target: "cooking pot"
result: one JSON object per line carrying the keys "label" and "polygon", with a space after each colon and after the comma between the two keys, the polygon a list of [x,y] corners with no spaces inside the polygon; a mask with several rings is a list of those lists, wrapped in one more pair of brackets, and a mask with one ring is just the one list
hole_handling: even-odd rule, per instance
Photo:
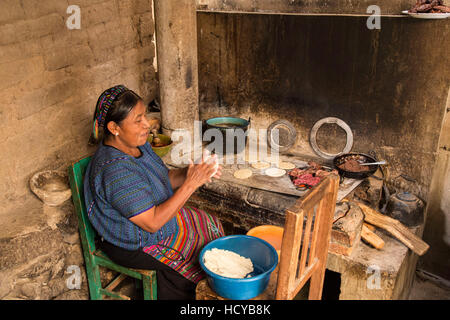
{"label": "cooking pot", "polygon": [[377,162],[376,158],[366,154],[362,153],[345,153],[347,154],[340,155],[334,158],[333,163],[339,174],[342,177],[354,179],[364,179],[373,175],[378,169],[380,165],[369,165],[369,171],[358,172],[348,171],[343,169],[338,166],[342,165],[346,161],[350,159],[354,159],[359,161],[362,163],[368,163]]}
{"label": "cooking pot", "polygon": [[[233,117],[216,117],[205,120],[206,130],[211,129],[217,129],[221,132],[222,136],[223,146],[223,154],[230,153],[238,153],[245,149],[247,143],[248,129],[251,119],[246,120],[241,118]],[[227,146],[227,136],[234,136],[233,141],[233,145]],[[239,141],[239,130],[242,130],[244,134],[244,141]],[[212,142],[207,148],[208,150],[214,146]],[[215,150],[215,153],[218,153],[217,150]]]}
{"label": "cooking pot", "polygon": [[424,206],[424,202],[415,195],[406,191],[396,193],[391,196],[388,201],[386,211],[386,215],[398,220],[406,226],[410,227],[414,227],[419,225],[423,223],[424,219],[423,212]]}

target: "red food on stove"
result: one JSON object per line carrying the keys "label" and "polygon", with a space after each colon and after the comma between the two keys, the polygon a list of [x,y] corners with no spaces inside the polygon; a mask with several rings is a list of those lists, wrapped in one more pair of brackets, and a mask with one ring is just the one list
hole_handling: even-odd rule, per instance
{"label": "red food on stove", "polygon": [[313,161],[309,161],[311,162],[308,162],[309,168],[316,170],[318,170],[322,169],[322,166],[319,164]]}
{"label": "red food on stove", "polygon": [[306,185],[314,186],[320,182],[321,180],[321,178],[319,177],[315,177],[311,174],[310,173],[306,173],[296,178],[293,182],[295,186],[299,186]]}
{"label": "red food on stove", "polygon": [[295,186],[300,187],[305,186],[303,185],[313,186],[317,185],[321,180],[327,176],[332,173],[338,174],[338,170],[332,170],[330,171],[324,168],[320,164],[310,161],[312,162],[308,162],[309,167],[305,168],[295,168],[289,171],[288,173],[292,181]]}
{"label": "red food on stove", "polygon": [[306,170],[298,168],[295,168],[288,172],[289,175],[293,177],[297,177],[302,174],[304,174]]}
{"label": "red food on stove", "polygon": [[408,11],[411,13],[450,13],[450,7],[446,6],[442,0],[417,0],[415,5],[413,5],[415,6]]}

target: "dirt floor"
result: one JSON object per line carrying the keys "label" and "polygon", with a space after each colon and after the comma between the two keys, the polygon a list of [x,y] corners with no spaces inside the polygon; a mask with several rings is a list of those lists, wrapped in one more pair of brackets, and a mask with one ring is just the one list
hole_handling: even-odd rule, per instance
{"label": "dirt floor", "polygon": [[429,280],[423,279],[417,276],[416,276],[411,292],[409,296],[409,300],[450,300],[450,287],[446,287],[442,285],[439,285]]}
{"label": "dirt floor", "polygon": [[[416,277],[410,294],[408,300],[450,300],[450,288],[443,285],[416,275]],[[126,294],[134,299],[142,299],[142,296],[134,290],[134,286],[132,282],[126,280],[123,286],[119,290],[122,294]],[[307,300],[307,287],[306,290],[302,290],[294,300]],[[329,294],[324,292],[323,300],[336,300],[333,297],[333,293]],[[68,299],[73,299],[73,297],[68,297]],[[105,298],[108,300],[110,298]]]}

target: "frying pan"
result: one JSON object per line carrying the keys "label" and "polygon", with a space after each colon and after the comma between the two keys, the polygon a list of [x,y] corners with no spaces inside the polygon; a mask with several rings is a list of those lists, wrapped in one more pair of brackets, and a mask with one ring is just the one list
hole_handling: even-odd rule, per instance
{"label": "frying pan", "polygon": [[338,156],[334,158],[333,162],[334,166],[338,171],[339,175],[342,177],[354,179],[364,179],[373,175],[378,169],[379,165],[369,165],[369,170],[362,172],[354,172],[345,170],[339,167],[342,164],[349,159],[353,159],[361,161],[365,163],[377,162],[376,158],[372,156],[362,153],[347,153]]}

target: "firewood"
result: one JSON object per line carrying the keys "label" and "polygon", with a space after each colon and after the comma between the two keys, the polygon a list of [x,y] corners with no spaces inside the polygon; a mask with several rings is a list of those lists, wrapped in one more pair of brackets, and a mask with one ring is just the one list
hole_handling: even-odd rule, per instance
{"label": "firewood", "polygon": [[381,238],[368,228],[366,224],[363,224],[361,232],[361,238],[377,249],[379,250],[383,248],[385,243]]}
{"label": "firewood", "polygon": [[380,213],[366,205],[360,202],[357,202],[358,205],[362,210],[365,216],[364,220],[369,223],[377,227],[381,228],[385,230],[404,244],[414,252],[420,256],[426,253],[430,246],[413,233],[405,226],[399,221],[384,215]]}
{"label": "firewood", "polygon": [[376,230],[376,227],[372,225],[365,222],[364,223],[364,224],[367,228],[373,232]]}

